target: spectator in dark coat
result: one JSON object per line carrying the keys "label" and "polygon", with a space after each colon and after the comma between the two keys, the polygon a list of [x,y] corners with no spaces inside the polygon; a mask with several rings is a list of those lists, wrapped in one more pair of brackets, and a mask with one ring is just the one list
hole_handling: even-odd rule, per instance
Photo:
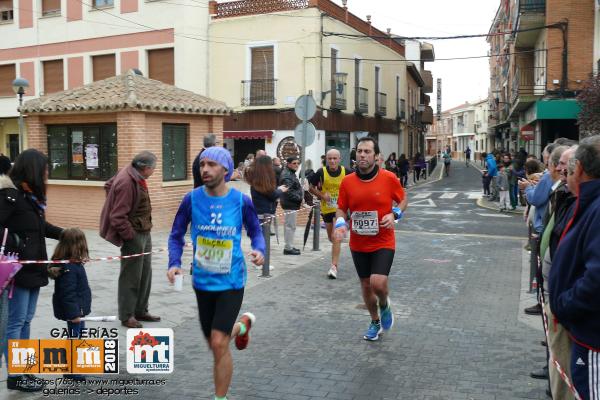
{"label": "spectator in dark coat", "polygon": [[288,157],[286,165],[281,177],[281,184],[287,187],[288,191],[281,196],[281,205],[283,210],[287,211],[285,215],[285,226],[284,235],[285,245],[283,253],[286,255],[300,255],[300,250],[293,247],[294,238],[296,227],[297,212],[300,208],[303,200],[303,190],[300,182],[296,174],[300,161],[297,156]]}
{"label": "spectator in dark coat", "polygon": [[[46,199],[46,188],[48,173],[48,158],[36,149],[27,149],[18,156],[9,175],[10,178],[0,190],[0,230],[8,229],[9,234],[5,252],[19,253],[20,260],[44,260],[48,258],[46,250],[46,237],[58,239],[62,229],[45,221]],[[13,292],[9,302],[8,318],[6,334],[6,339],[30,339],[30,325],[35,313],[40,288],[49,283],[45,264],[29,264],[24,266],[15,276]],[[43,390],[43,384],[24,375],[9,375],[7,381],[7,389],[29,392]],[[4,346],[3,352],[7,358],[7,348]]]}
{"label": "spectator in dark coat", "polygon": [[[600,354],[600,285],[600,214],[600,134],[582,140],[568,169],[569,176],[567,180],[570,189],[575,191],[578,197],[571,210],[566,227],[561,234],[560,243],[554,255],[549,277],[550,307],[556,318],[569,332],[572,340],[571,367],[572,382],[582,399],[591,399],[593,394],[600,393],[600,382],[598,378]],[[575,182],[572,189],[571,181]]]}
{"label": "spectator in dark coat", "polygon": [[67,322],[69,337],[74,338],[79,338],[85,323],[79,319],[91,313],[91,304],[92,298],[84,263],[89,258],[89,254],[85,235],[80,229],[72,228],[63,231],[52,258],[54,260],[72,260],[72,262],[62,265],[57,272],[53,301],[54,314],[56,318]]}
{"label": "spectator in dark coat", "polygon": [[209,134],[203,137],[203,147],[194,160],[192,166],[192,171],[194,183],[194,188],[196,188],[203,185],[203,184],[200,172],[200,165],[199,160],[200,156],[205,149],[210,147],[214,147],[216,144],[216,136],[213,134]]}

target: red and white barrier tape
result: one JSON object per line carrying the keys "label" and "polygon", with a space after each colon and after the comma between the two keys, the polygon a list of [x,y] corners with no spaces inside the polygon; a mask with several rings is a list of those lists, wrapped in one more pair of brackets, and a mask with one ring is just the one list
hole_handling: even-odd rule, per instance
{"label": "red and white barrier tape", "polygon": [[[565,383],[574,396],[575,400],[583,400],[572,383],[569,377],[565,372],[559,363],[555,358],[551,350],[550,346],[550,342],[548,337],[549,333],[548,317],[545,310],[542,305],[543,323],[544,327],[544,331],[548,348],[549,356],[549,361],[553,364],[560,375],[562,379]],[[539,289],[541,294],[542,304],[545,304],[545,298],[543,290],[543,287]]]}
{"label": "red and white barrier tape", "polygon": [[[113,256],[93,258],[88,259],[85,263],[104,261],[112,261],[133,258],[139,257],[147,255],[161,253],[167,251],[165,248],[159,248],[148,252],[146,252],[122,256]],[[0,260],[0,264],[9,264],[16,263],[24,265],[31,264],[66,264],[74,262],[82,262],[79,260],[23,260],[8,259],[4,260]],[[298,210],[287,211],[273,216],[273,217],[284,216],[289,214],[298,213],[304,210],[309,210],[317,206],[313,206],[309,207],[304,207]],[[192,243],[186,243],[184,247],[192,247]],[[271,221],[265,221],[259,225],[265,225]]]}

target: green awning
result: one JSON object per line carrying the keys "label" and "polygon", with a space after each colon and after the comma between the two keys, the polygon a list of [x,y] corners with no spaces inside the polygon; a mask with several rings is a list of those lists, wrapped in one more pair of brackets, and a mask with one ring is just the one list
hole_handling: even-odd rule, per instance
{"label": "green awning", "polygon": [[536,119],[540,120],[549,119],[577,119],[580,109],[579,103],[574,99],[561,99],[557,100],[540,100],[536,102]]}

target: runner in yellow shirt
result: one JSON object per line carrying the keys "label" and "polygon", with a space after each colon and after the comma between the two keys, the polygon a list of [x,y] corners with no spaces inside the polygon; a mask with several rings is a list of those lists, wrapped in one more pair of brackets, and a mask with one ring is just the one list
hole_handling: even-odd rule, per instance
{"label": "runner in yellow shirt", "polygon": [[341,159],[341,155],[339,151],[335,149],[330,149],[326,155],[326,168],[321,168],[309,178],[310,187],[310,192],[316,196],[321,200],[321,214],[325,223],[329,240],[332,244],[332,257],[331,266],[327,274],[330,279],[336,279],[337,277],[341,243],[333,240],[333,225],[336,213],[339,188],[344,177],[349,173],[344,166],[340,165]]}

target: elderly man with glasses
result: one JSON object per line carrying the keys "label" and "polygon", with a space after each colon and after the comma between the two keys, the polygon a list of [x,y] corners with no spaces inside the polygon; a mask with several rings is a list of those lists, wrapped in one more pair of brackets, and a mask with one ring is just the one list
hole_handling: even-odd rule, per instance
{"label": "elderly man with glasses", "polygon": [[550,307],[556,319],[568,331],[572,344],[570,363],[570,371],[573,383],[581,398],[588,399],[598,398],[600,391],[600,308],[600,237],[600,162],[600,134],[583,140],[575,152],[573,161],[569,160],[567,182],[569,189],[578,197],[566,215],[566,224],[560,235],[557,248],[553,258],[549,278],[549,299]]}

